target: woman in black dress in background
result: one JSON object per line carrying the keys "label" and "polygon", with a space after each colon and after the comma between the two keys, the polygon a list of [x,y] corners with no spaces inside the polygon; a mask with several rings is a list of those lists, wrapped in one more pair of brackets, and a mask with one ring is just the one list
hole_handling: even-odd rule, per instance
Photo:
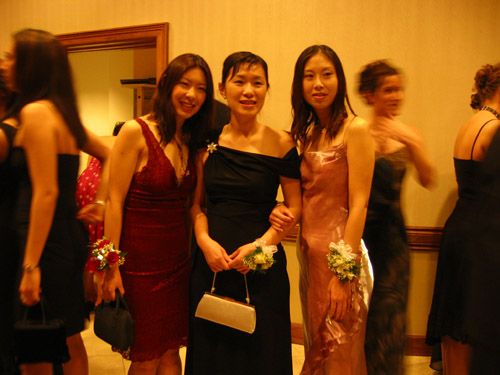
{"label": "woman in black dress in background", "polygon": [[[87,356],[80,333],[84,328],[83,269],[87,254],[87,235],[82,223],[77,219],[75,195],[80,149],[102,160],[107,160],[109,150],[95,135],[85,129],[79,119],[66,50],[52,34],[40,30],[26,29],[14,34],[12,44],[2,65],[2,69],[9,88],[18,94],[19,114],[19,125],[12,152],[12,162],[18,181],[18,201],[14,210],[19,247],[24,253],[22,264],[22,278],[19,290],[21,303],[28,306],[37,304],[42,290],[53,317],[63,319],[66,327],[67,341],[71,358],[64,366],[64,371],[71,375],[88,374]],[[22,364],[22,371],[27,374],[52,374],[52,363]],[[84,220],[96,214],[99,205],[93,205],[78,216]],[[95,198],[102,200],[104,195]]]}
{"label": "woman in black dress in background", "polygon": [[12,344],[13,333],[12,329],[13,321],[16,272],[19,260],[13,217],[16,189],[15,179],[10,162],[10,157],[13,139],[17,128],[17,122],[14,118],[4,119],[5,113],[12,102],[11,92],[6,86],[3,78],[0,74],[0,116],[1,120],[0,125],[0,247],[0,301],[3,301],[0,305],[0,374],[11,375],[15,373],[14,358]]}
{"label": "woman in black dress in background", "polygon": [[[199,248],[194,255],[191,285],[191,315],[190,334],[186,362],[186,374],[243,375],[292,375],[291,348],[291,335],[289,305],[289,283],[286,268],[286,256],[279,242],[285,236],[285,232],[278,233],[269,226],[268,217],[276,202],[277,188],[281,184],[285,200],[297,219],[300,217],[300,179],[298,154],[291,137],[283,131],[275,130],[258,122],[256,118],[264,104],[268,86],[267,65],[263,59],[249,52],[238,52],[227,57],[224,63],[220,92],[227,100],[231,113],[230,123],[225,126],[215,143],[210,144],[207,151],[201,153],[197,162],[198,183],[195,192],[191,215]],[[243,274],[247,275],[251,303],[255,305],[257,318],[256,328],[253,335],[194,317],[194,311],[205,291],[209,292],[215,272],[217,272],[216,293],[242,301],[245,297],[245,284]],[[241,260],[255,249],[253,242],[260,237],[269,245],[279,245],[274,257],[277,261],[265,274],[247,273],[249,269]],[[201,206],[206,204],[206,214]]]}
{"label": "woman in black dress in background", "polygon": [[[471,107],[478,110],[459,130],[454,146],[454,161],[458,187],[459,198],[453,211],[444,227],[438,261],[434,293],[427,329],[427,344],[432,345],[441,342],[444,374],[469,375],[472,352],[471,343],[471,332],[465,322],[465,309],[472,304],[468,293],[482,293],[483,289],[488,290],[489,297],[497,300],[491,285],[484,283],[481,275],[486,265],[491,266],[482,255],[483,251],[476,241],[481,240],[483,229],[477,234],[473,234],[476,220],[474,215],[481,195],[482,162],[486,155],[490,144],[500,125],[500,64],[486,65],[477,71],[475,78],[475,92],[472,96]],[[473,266],[474,262],[467,260],[466,254],[468,249],[473,249],[475,254],[485,263],[476,270]],[[492,312],[481,310],[479,319],[485,321],[486,315]],[[479,277],[480,288],[470,289],[473,281],[478,281]],[[493,324],[499,320],[496,315],[488,324]],[[498,336],[492,336],[498,345]],[[498,250],[498,236],[495,245]],[[498,268],[490,272],[498,273]]]}
{"label": "woman in black dress in background", "polygon": [[413,163],[418,174],[420,184],[428,188],[433,182],[433,168],[421,138],[416,129],[400,122],[397,118],[403,98],[403,78],[400,72],[386,61],[380,60],[366,65],[361,73],[359,91],[368,105],[372,106],[373,114],[369,120],[371,134],[375,142],[376,155],[375,167],[367,216],[363,237],[372,263],[374,278],[374,285],[368,314],[365,344],[367,371],[369,375],[404,374],[404,363],[406,312],[409,276],[409,252],[406,238],[405,225],[401,210],[400,197],[401,185],[409,163]]}

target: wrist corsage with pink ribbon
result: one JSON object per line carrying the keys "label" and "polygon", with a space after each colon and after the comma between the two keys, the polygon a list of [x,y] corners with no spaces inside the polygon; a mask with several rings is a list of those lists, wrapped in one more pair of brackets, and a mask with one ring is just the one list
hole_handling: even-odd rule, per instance
{"label": "wrist corsage with pink ribbon", "polygon": [[337,243],[331,242],[329,245],[329,252],[326,256],[329,269],[335,273],[341,282],[352,281],[359,276],[362,268],[362,264],[358,264],[356,260],[358,256],[352,249],[350,245],[346,244],[341,240]]}
{"label": "wrist corsage with pink ribbon", "polygon": [[265,241],[260,239],[256,239],[253,243],[256,249],[254,251],[243,258],[243,263],[252,270],[260,273],[264,273],[268,269],[275,263],[275,259],[273,258],[273,254],[278,251],[277,246],[273,245],[267,246]]}
{"label": "wrist corsage with pink ribbon", "polygon": [[114,244],[105,237],[103,237],[91,245],[91,256],[88,263],[88,268],[92,271],[101,271],[106,270],[112,267],[117,264],[120,265],[124,264],[125,258],[126,253],[119,250],[115,248]]}

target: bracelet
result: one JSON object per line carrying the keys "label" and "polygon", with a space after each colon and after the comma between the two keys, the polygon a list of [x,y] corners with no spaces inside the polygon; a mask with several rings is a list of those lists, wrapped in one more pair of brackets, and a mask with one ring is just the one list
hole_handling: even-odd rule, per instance
{"label": "bracelet", "polygon": [[37,268],[39,268],[39,264],[34,265],[28,264],[27,264],[23,266],[23,272],[31,272]]}
{"label": "bracelet", "polygon": [[103,200],[96,200],[92,202],[91,203],[91,204],[95,204],[103,206],[105,206],[105,201]]}

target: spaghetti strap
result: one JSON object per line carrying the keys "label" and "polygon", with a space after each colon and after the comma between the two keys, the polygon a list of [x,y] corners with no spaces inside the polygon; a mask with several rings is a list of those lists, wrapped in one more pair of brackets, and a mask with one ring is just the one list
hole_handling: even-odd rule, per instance
{"label": "spaghetti strap", "polygon": [[473,160],[473,151],[477,140],[481,132],[486,125],[490,122],[496,120],[494,119],[490,119],[482,125],[476,136],[472,146],[470,160]]}

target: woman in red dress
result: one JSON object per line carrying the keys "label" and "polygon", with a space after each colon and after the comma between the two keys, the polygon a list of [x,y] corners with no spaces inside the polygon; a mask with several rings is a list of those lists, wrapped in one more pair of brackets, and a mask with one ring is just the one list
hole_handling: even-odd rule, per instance
{"label": "woman in red dress", "polygon": [[213,108],[213,81],[208,65],[200,56],[185,53],[171,61],[159,81],[151,114],[125,123],[117,138],[112,152],[109,192],[105,216],[105,234],[120,250],[127,253],[125,264],[108,270],[104,281],[103,296],[105,300],[114,300],[116,288],[123,292],[135,322],[135,340],[130,350],[121,354],[132,361],[129,374],[182,374],[178,348],[187,344],[188,325],[190,259],[188,241],[188,225],[186,221],[186,210],[196,183],[196,173],[192,158],[202,135],[211,124]]}

